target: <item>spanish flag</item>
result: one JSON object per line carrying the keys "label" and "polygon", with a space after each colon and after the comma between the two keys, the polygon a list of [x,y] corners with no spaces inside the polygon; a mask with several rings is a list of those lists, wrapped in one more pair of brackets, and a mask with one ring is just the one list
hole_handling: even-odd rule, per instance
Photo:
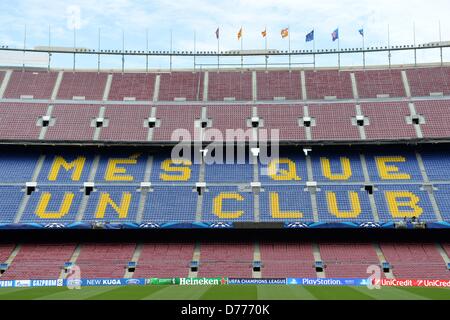
{"label": "spanish flag", "polygon": [[242,27],[241,27],[237,34],[238,41],[239,40],[240,40],[243,34],[243,30]]}
{"label": "spanish flag", "polygon": [[265,38],[267,35],[266,29],[264,29],[261,33],[263,38]]}
{"label": "spanish flag", "polygon": [[289,33],[289,32],[288,28],[285,28],[281,30],[281,34],[282,38],[284,38],[288,37]]}

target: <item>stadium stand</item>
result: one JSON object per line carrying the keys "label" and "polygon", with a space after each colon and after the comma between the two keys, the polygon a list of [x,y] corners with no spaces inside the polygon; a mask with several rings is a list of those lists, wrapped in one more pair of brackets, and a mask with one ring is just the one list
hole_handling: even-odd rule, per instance
{"label": "stadium stand", "polygon": [[421,124],[422,133],[425,138],[435,138],[446,137],[450,136],[449,116],[450,112],[450,102],[445,100],[441,101],[419,101],[415,102],[416,112],[421,115],[425,118],[425,123]]}
{"label": "stadium stand", "polygon": [[381,243],[381,248],[386,259],[391,264],[393,273],[397,279],[450,279],[450,271],[448,270],[444,261],[437,251],[435,244],[429,244],[425,243],[421,244],[415,243]]}
{"label": "stadium stand", "polygon": [[131,100],[142,101],[151,101],[153,98],[154,87],[156,78],[156,74],[140,73],[125,73],[121,74],[115,73],[113,76],[109,95],[108,100],[117,101]]}
{"label": "stadium stand", "polygon": [[257,86],[258,90],[257,95],[258,100],[301,100],[301,93],[300,72],[296,71],[277,71],[263,72],[261,71],[256,73],[257,77]]}
{"label": "stadium stand", "polygon": [[108,126],[102,128],[99,139],[105,141],[147,141],[148,131],[148,127],[145,126],[145,119],[149,118],[151,110],[151,106],[121,105],[112,105],[105,107],[105,111],[104,118],[108,120]]}
{"label": "stadium stand", "polygon": [[5,263],[11,254],[15,247],[15,245],[13,244],[0,244],[0,263]]}
{"label": "stadium stand", "polygon": [[58,279],[65,262],[69,261],[75,249],[75,244],[23,244],[7,271],[1,276],[1,280],[22,279]]}
{"label": "stadium stand", "polygon": [[252,270],[253,252],[254,248],[253,244],[247,243],[203,243],[201,246],[200,264],[198,274],[199,277],[213,277],[224,276],[235,277],[252,278]]}
{"label": "stadium stand", "polygon": [[309,116],[315,119],[316,125],[311,127],[312,135],[312,140],[359,140],[360,137],[357,126],[352,126],[352,117],[356,116],[355,104],[328,104],[324,105],[318,104],[313,104],[309,106]]}
{"label": "stadium stand", "polygon": [[94,139],[95,126],[95,122],[92,121],[97,118],[99,114],[100,106],[91,104],[63,105],[54,105],[52,116],[55,120],[54,125],[48,127],[45,137],[46,140],[73,141],[90,141]]}
{"label": "stadium stand", "polygon": [[45,115],[47,110],[47,105],[41,104],[23,105],[19,103],[0,103],[0,117],[1,121],[0,126],[0,137],[4,140],[38,140],[41,128],[37,123],[39,118]]}
{"label": "stadium stand", "polygon": [[[417,137],[414,127],[406,123],[406,117],[411,115],[407,103],[384,103],[370,103],[372,104],[365,103],[361,104],[361,108],[363,115],[369,118],[370,124],[364,127],[368,139],[374,140],[381,139],[411,139]],[[387,130],[387,128],[395,128],[395,130]]]}
{"label": "stadium stand", "polygon": [[135,277],[143,277],[147,278],[154,277],[165,277],[168,275],[175,277],[188,277],[189,263],[193,259],[194,245],[191,243],[144,243],[142,247],[136,270],[133,275]]}
{"label": "stadium stand", "polygon": [[411,90],[411,94],[414,96],[429,96],[434,93],[446,95],[450,95],[450,67],[429,67],[427,68],[415,68],[406,70]]}
{"label": "stadium stand", "polygon": [[264,121],[263,129],[268,131],[264,137],[261,132],[264,130],[259,130],[258,140],[263,141],[274,139],[273,135],[271,134],[271,130],[279,130],[279,140],[306,140],[305,128],[299,126],[300,121],[303,119],[304,114],[302,105],[283,105],[282,107],[274,105],[258,105],[258,117]]}
{"label": "stadium stand", "polygon": [[[351,81],[350,74],[334,70],[328,70],[324,71],[305,71],[306,89],[308,99],[316,100],[328,98],[347,99],[353,98],[352,86]],[[306,100],[305,96],[302,100]]]}
{"label": "stadium stand", "polygon": [[[331,226],[393,228],[394,223],[413,217],[439,228],[450,223],[450,152],[445,144],[441,149],[400,145],[394,148],[364,145],[353,149],[353,142],[420,141],[449,139],[450,133],[449,119],[450,67],[384,70],[225,71],[134,73],[62,72],[63,77],[55,100],[44,103],[55,91],[58,72],[13,71],[0,104],[0,141],[22,147],[21,151],[5,149],[0,156],[0,227],[17,226],[60,228],[80,224],[87,228],[103,222],[112,227],[148,228],[233,227],[233,223],[261,222],[305,228],[322,225]],[[59,278],[64,264],[72,258],[76,248],[80,249],[76,262],[85,278],[123,278],[128,264],[133,258],[138,265],[132,277],[184,277],[189,275],[190,261],[199,259],[198,276],[252,277],[252,265],[260,248],[261,277],[317,277],[314,253],[321,253],[327,277],[366,277],[367,265],[380,265],[379,253],[372,243],[288,242],[188,243],[118,243],[44,244],[22,244],[1,280]],[[257,138],[261,140],[274,138],[264,136],[264,129],[279,129],[281,142],[293,143],[295,148],[282,145],[279,158],[267,163],[251,163],[248,155],[244,164],[196,163],[186,154],[181,161],[173,161],[164,144],[185,139],[172,133],[179,128],[198,141],[231,140],[226,134],[226,129],[249,130],[249,136],[238,136],[239,143]],[[449,272],[435,244],[407,243],[381,243],[381,250],[397,278],[450,279]],[[0,245],[0,264],[10,257],[16,245]],[[40,150],[24,147],[29,142],[49,144]],[[307,157],[302,150],[305,140],[314,144]],[[114,142],[128,146],[109,149],[101,144]],[[350,146],[330,149],[328,143],[344,143]],[[209,129],[218,129],[222,136],[210,136]],[[254,127],[251,118],[258,116],[258,123]],[[450,255],[450,246],[444,243],[443,248]],[[413,97],[407,97],[408,83]],[[84,148],[87,142],[96,148]],[[360,100],[354,95],[355,84]],[[0,72],[1,83],[6,72]],[[143,147],[135,145],[151,141]],[[411,116],[420,116],[415,123]],[[7,100],[22,98],[22,102]],[[53,146],[62,141],[64,146]]]}
{"label": "stadium stand", "polygon": [[58,73],[54,72],[43,72],[21,71],[13,71],[3,98],[14,99],[26,98],[37,99],[50,99],[56,80]]}
{"label": "stadium stand", "polygon": [[160,80],[159,101],[172,101],[177,100],[198,101],[202,99],[203,95],[203,88],[204,74],[201,72],[172,72],[170,73],[164,73],[160,74]]}
{"label": "stadium stand", "polygon": [[367,269],[370,265],[374,265],[378,266],[380,263],[372,244],[368,243],[320,243],[320,253],[325,266],[325,273],[327,277],[336,278],[367,277]]}
{"label": "stadium stand", "polygon": [[240,101],[247,101],[252,100],[252,72],[216,72],[210,71],[208,76],[208,101],[214,101],[233,100]]}
{"label": "stadium stand", "polygon": [[102,100],[106,84],[108,74],[104,73],[86,72],[64,72],[62,80],[57,97],[58,99],[69,100]]}
{"label": "stadium stand", "polygon": [[358,94],[360,98],[369,98],[392,97],[405,97],[405,92],[402,81],[400,70],[369,70],[365,71],[356,71],[354,72],[357,84]]}
{"label": "stadium stand", "polygon": [[[156,141],[160,142],[165,141],[196,140],[199,140],[199,132],[195,127],[195,121],[201,118],[201,106],[182,105],[178,106],[174,106],[158,105],[156,108],[155,118],[159,120],[159,124],[152,128],[152,141]],[[183,138],[179,138],[176,134],[172,138],[173,133],[178,131]],[[189,133],[188,137],[183,136],[187,133]],[[181,108],[183,112],[179,112]]]}
{"label": "stadium stand", "polygon": [[91,244],[85,243],[87,244],[82,244],[80,253],[76,261],[77,265],[80,267],[82,277],[87,278],[123,278],[127,264],[131,259],[135,250],[136,244],[127,244],[101,243]]}
{"label": "stadium stand", "polygon": [[260,243],[261,260],[263,265],[261,275],[266,278],[291,277],[307,277],[314,278],[317,276],[314,267],[314,258],[312,248],[312,244],[308,243]]}

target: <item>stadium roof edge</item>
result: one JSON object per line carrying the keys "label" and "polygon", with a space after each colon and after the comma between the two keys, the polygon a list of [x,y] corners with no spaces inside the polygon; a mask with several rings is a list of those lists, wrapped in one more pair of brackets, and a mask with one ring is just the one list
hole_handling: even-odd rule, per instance
{"label": "stadium roof edge", "polygon": [[[404,64],[383,65],[357,66],[325,67],[276,67],[268,67],[267,69],[264,67],[247,67],[241,68],[237,67],[233,68],[220,67],[218,72],[235,72],[268,71],[290,71],[326,70],[355,71],[374,70],[399,69],[408,69],[434,67],[450,67],[450,62],[445,62],[442,64],[438,62],[436,63]],[[137,69],[133,68],[127,69],[123,73],[160,73],[183,72],[216,72],[218,71],[217,67],[212,67],[208,68],[175,68],[171,69],[161,68],[150,69],[146,70],[141,68]],[[4,66],[0,66],[0,71],[14,70],[17,71],[30,71],[39,72],[48,71],[48,68],[42,67],[34,67]],[[102,73],[122,73],[121,68],[107,68],[99,70]],[[92,68],[76,68],[75,72],[99,72],[98,69]],[[68,72],[74,72],[74,68],[51,68],[50,71],[57,72],[61,71]]]}

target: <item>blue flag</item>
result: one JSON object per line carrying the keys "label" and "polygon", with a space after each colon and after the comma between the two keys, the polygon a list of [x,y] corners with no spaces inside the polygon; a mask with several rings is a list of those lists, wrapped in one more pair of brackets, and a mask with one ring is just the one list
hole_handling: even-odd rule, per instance
{"label": "blue flag", "polygon": [[362,27],[359,31],[359,33],[362,34],[360,35],[364,37],[364,30]]}
{"label": "blue flag", "polygon": [[314,40],[314,30],[311,31],[311,32],[306,35],[306,42],[309,42]]}
{"label": "blue flag", "polygon": [[332,40],[334,41],[338,39],[339,39],[339,30],[337,29],[331,34],[332,36]]}

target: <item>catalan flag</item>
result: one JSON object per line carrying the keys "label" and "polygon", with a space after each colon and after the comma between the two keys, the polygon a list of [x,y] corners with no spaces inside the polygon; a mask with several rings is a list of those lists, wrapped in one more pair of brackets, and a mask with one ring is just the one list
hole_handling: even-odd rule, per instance
{"label": "catalan flag", "polygon": [[282,38],[285,38],[289,36],[289,29],[287,28],[285,28],[281,30],[281,34]]}
{"label": "catalan flag", "polygon": [[261,33],[263,38],[265,38],[267,35],[266,29],[264,29]]}
{"label": "catalan flag", "polygon": [[242,27],[241,27],[237,34],[238,41],[239,40],[240,40],[243,34],[243,30]]}

